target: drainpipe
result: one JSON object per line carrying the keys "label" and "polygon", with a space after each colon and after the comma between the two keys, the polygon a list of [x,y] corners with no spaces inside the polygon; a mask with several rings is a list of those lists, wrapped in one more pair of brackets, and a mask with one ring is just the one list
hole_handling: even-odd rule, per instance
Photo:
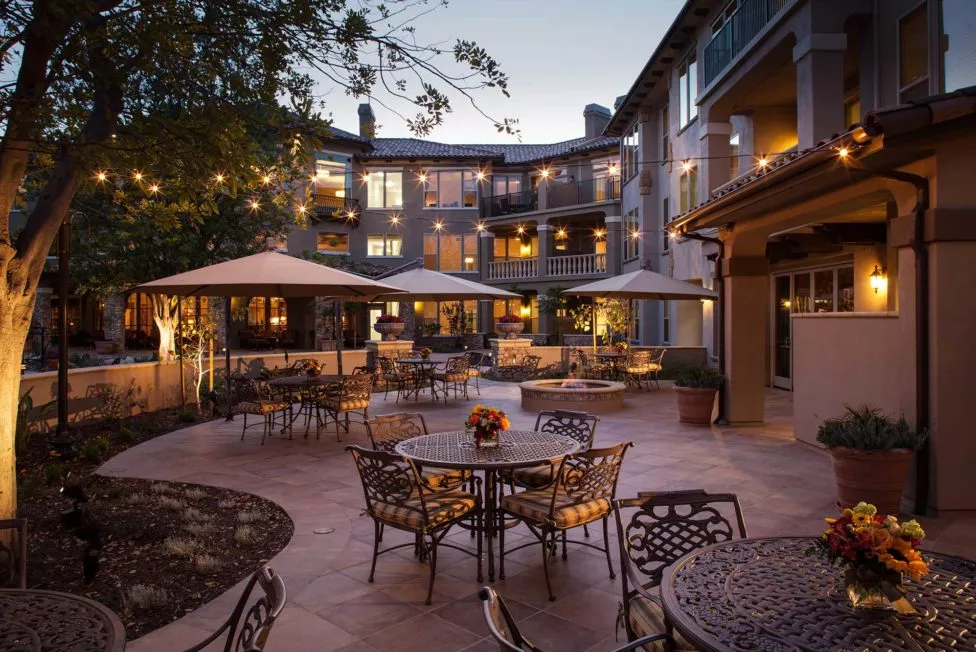
{"label": "drainpipe", "polygon": [[[717,245],[719,250],[718,256],[716,260],[716,270],[714,281],[717,286],[718,298],[717,304],[718,308],[717,327],[719,336],[718,351],[719,371],[724,375],[726,371],[725,312],[724,308],[725,300],[725,285],[722,277],[721,270],[725,257],[725,251],[724,242],[720,239],[701,235],[694,233],[680,233],[681,237]],[[725,410],[725,402],[728,380],[726,379],[719,391],[719,400],[718,413],[714,423],[718,425],[728,425]]]}

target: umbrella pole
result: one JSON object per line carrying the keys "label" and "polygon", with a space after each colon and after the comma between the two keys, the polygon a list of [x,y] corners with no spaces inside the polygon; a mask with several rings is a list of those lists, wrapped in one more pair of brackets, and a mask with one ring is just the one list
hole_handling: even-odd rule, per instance
{"label": "umbrella pole", "polygon": [[597,348],[597,335],[596,302],[594,297],[591,306],[591,326],[593,349],[595,355]]}
{"label": "umbrella pole", "polygon": [[180,371],[180,399],[181,411],[185,406],[186,393],[185,390],[184,357],[182,337],[183,324],[182,319],[182,297],[177,297],[178,303],[177,309],[178,319],[178,324],[176,338]]}
{"label": "umbrella pole", "polygon": [[231,363],[230,343],[231,325],[231,297],[226,297],[225,316],[225,372],[226,394],[226,406],[227,410],[226,419],[228,421],[233,420],[232,407]]}
{"label": "umbrella pole", "polygon": [[337,368],[339,377],[343,376],[342,353],[342,332],[341,313],[342,307],[340,302],[337,298],[334,302],[334,329],[336,346]]}

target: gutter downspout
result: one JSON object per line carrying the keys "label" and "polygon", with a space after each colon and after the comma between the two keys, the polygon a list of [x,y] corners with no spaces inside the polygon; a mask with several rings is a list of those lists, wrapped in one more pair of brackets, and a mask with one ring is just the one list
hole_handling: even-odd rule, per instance
{"label": "gutter downspout", "polygon": [[[722,275],[722,268],[725,258],[725,250],[724,243],[721,239],[700,235],[696,233],[680,233],[681,237],[717,245],[719,250],[718,256],[715,262],[716,266],[714,281],[717,285],[718,297],[718,309],[717,326],[719,339],[718,346],[718,352],[719,371],[724,375],[726,371],[725,314],[725,286]],[[727,377],[719,391],[719,401],[717,417],[714,421],[715,425],[728,425],[725,412],[725,399],[727,391],[728,380]]]}

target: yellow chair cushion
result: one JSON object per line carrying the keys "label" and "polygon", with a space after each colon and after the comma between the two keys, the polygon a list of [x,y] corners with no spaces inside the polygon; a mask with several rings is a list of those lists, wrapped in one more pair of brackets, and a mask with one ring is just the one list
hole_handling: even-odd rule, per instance
{"label": "yellow chair cushion", "polygon": [[442,488],[448,486],[454,486],[458,485],[467,478],[467,474],[463,470],[446,469],[431,467],[422,467],[421,474],[426,482],[431,486],[437,488]]}
{"label": "yellow chair cushion", "polygon": [[555,467],[548,465],[541,465],[535,467],[516,469],[512,472],[511,476],[517,485],[530,488],[537,488],[545,486],[550,483],[555,472]]}
{"label": "yellow chair cushion", "polygon": [[258,414],[263,415],[275,412],[282,411],[289,409],[291,404],[287,402],[279,401],[260,401],[256,402],[243,402],[238,404],[239,409],[243,412],[250,414]]}
{"label": "yellow chair cushion", "polygon": [[[464,516],[474,509],[477,503],[476,497],[466,492],[458,490],[453,490],[435,494],[425,494],[424,499],[428,511],[429,519],[428,526],[434,526],[458,519]],[[417,530],[424,528],[424,521],[420,497],[415,497],[407,500],[405,505],[401,506],[383,502],[373,504],[374,516],[380,520],[405,526]]]}
{"label": "yellow chair cushion", "polygon": [[322,404],[326,409],[337,410],[340,412],[368,408],[370,404],[370,399],[351,399],[341,400],[329,397],[324,400]]}
{"label": "yellow chair cushion", "polygon": [[[567,529],[585,524],[601,518],[609,513],[611,508],[609,500],[602,498],[576,504],[572,499],[561,492],[557,494],[555,508],[552,520],[557,529]],[[502,508],[532,522],[543,523],[548,519],[553,495],[551,490],[529,490],[518,494],[502,497]]]}
{"label": "yellow chair cushion", "polygon": [[474,368],[469,368],[468,373],[469,377],[478,377],[480,376],[480,372],[479,370]]}
{"label": "yellow chair cushion", "polygon": [[467,373],[458,373],[450,374],[441,373],[433,375],[436,380],[448,382],[464,382],[469,377]]}
{"label": "yellow chair cushion", "polygon": [[[666,619],[662,606],[656,601],[647,599],[642,596],[637,596],[630,601],[629,623],[633,632],[639,637],[667,633]],[[674,648],[677,652],[686,651],[696,651],[694,647],[683,638],[679,632],[673,631]],[[664,641],[657,641],[642,647],[649,652],[655,652],[667,650]]]}

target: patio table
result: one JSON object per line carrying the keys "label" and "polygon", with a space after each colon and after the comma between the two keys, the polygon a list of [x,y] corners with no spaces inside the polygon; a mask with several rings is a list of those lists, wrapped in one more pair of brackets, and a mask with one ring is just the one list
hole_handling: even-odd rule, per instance
{"label": "patio table", "polygon": [[[305,415],[305,438],[308,438],[309,426],[314,413],[318,427],[319,426],[315,390],[321,387],[340,382],[339,376],[317,376],[298,375],[268,379],[267,383],[269,387],[280,389],[289,394],[298,393],[300,398],[300,409],[293,414],[291,420],[285,427],[291,429],[293,423],[301,416]],[[281,428],[284,433],[285,428]]]}
{"label": "patio table", "polygon": [[671,623],[698,649],[718,651],[749,650],[895,650],[972,649],[976,644],[976,562],[957,557],[922,551],[932,571],[918,582],[905,577],[905,592],[918,613],[905,615],[886,610],[853,609],[849,604],[844,584],[844,569],[834,566],[817,554],[809,554],[815,539],[796,537],[737,540],[706,547],[683,556],[666,572],[662,586],[662,604]]}
{"label": "patio table", "polygon": [[426,387],[430,387],[433,400],[437,401],[437,394],[436,385],[433,376],[436,365],[440,363],[435,360],[420,358],[401,358],[396,360],[396,364],[401,365],[411,365],[414,369],[414,380],[412,388],[408,388],[404,395],[404,399],[407,400],[412,392],[416,400],[419,400],[419,395],[421,390]]}
{"label": "patio table", "polygon": [[597,359],[606,361],[610,364],[612,376],[615,378],[620,375],[619,365],[621,360],[625,360],[629,357],[629,352],[607,351],[597,351],[594,355]]}
{"label": "patio table", "polygon": [[492,540],[503,525],[498,507],[498,475],[499,471],[535,466],[548,462],[555,462],[579,450],[579,443],[570,438],[551,433],[519,430],[505,430],[500,433],[499,446],[491,448],[477,448],[472,434],[465,431],[454,431],[429,434],[402,441],[395,448],[397,453],[426,466],[451,469],[483,471],[485,478],[485,505],[484,534],[487,539],[487,548],[489,581],[494,581],[494,562]]}
{"label": "patio table", "polygon": [[0,589],[0,652],[29,652],[47,650],[70,650],[74,652],[121,652],[125,647],[125,629],[119,617],[104,605],[78,595],[43,590]]}

